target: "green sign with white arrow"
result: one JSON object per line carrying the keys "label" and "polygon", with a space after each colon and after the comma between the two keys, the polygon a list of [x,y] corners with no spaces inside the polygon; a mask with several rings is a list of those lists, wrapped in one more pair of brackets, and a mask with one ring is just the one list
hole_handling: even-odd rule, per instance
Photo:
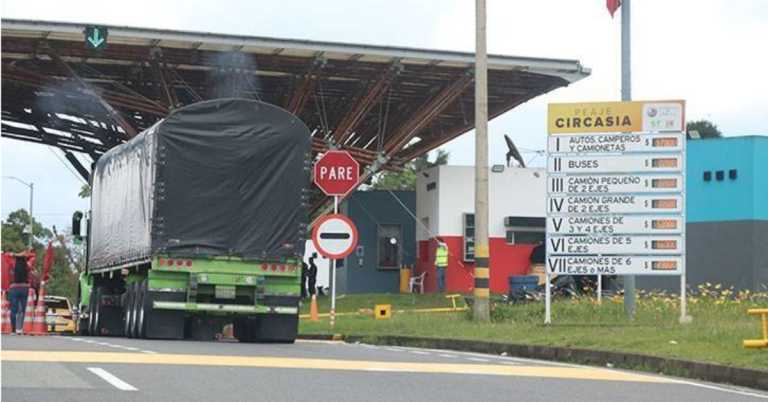
{"label": "green sign with white arrow", "polygon": [[105,50],[107,43],[108,31],[106,28],[98,27],[87,27],[84,32],[85,34],[85,48],[92,50]]}

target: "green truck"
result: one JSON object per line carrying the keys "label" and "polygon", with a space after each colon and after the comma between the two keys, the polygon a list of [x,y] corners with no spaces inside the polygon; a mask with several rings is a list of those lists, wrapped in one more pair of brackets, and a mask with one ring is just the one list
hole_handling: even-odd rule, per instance
{"label": "green truck", "polygon": [[240,99],[223,99],[197,103],[177,110],[127,142],[103,154],[93,166],[90,214],[75,213],[72,230],[80,237],[81,220],[87,217],[86,268],[80,278],[78,318],[79,332],[95,336],[121,336],[157,339],[209,338],[219,337],[225,326],[232,324],[235,337],[242,342],[294,342],[297,334],[302,259],[306,237],[311,163],[311,134],[305,124],[285,110],[262,102]]}

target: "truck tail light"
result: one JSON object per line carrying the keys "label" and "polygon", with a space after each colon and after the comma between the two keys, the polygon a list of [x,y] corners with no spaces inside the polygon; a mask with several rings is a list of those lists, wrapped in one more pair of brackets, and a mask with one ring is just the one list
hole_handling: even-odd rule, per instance
{"label": "truck tail light", "polygon": [[165,259],[163,258],[159,258],[158,261],[158,266],[162,267],[163,266],[165,265]]}
{"label": "truck tail light", "polygon": [[170,259],[169,258],[167,266],[168,265],[170,267],[174,265],[174,261]]}
{"label": "truck tail light", "polygon": [[262,269],[263,271],[267,271],[269,268],[269,264],[264,263],[263,265],[262,263]]}
{"label": "truck tail light", "polygon": [[274,271],[278,270],[277,269],[277,265],[276,264],[272,264],[271,266],[271,270]]}
{"label": "truck tail light", "polygon": [[191,260],[187,260],[186,263],[186,267],[192,267],[193,265],[193,261]]}
{"label": "truck tail light", "polygon": [[295,272],[296,270],[296,266],[294,265],[289,265],[288,268],[290,272]]}
{"label": "truck tail light", "polygon": [[285,264],[281,264],[280,267],[280,271],[284,271],[283,272],[286,270],[286,266]]}

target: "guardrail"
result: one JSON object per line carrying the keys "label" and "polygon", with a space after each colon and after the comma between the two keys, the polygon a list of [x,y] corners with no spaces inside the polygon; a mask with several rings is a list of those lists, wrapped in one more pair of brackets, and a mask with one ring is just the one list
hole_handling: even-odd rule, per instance
{"label": "guardrail", "polygon": [[768,309],[749,309],[747,313],[750,315],[761,315],[762,325],[762,330],[763,338],[756,340],[743,340],[743,348],[761,348],[768,347]]}
{"label": "guardrail", "polygon": [[[460,294],[454,294],[444,296],[452,301],[452,306],[443,308],[412,309],[410,310],[391,310],[391,313],[444,313],[468,311],[469,307],[466,305],[458,307],[456,299],[463,296]],[[343,316],[364,315],[375,316],[375,311],[373,310],[363,309],[356,312],[336,313],[336,316]],[[321,318],[329,317],[330,313],[325,313],[317,315]],[[310,318],[309,314],[302,314],[299,318],[306,319]]]}

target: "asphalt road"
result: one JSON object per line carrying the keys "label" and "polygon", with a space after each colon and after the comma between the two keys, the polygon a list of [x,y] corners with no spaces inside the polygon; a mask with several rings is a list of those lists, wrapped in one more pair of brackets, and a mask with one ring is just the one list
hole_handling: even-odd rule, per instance
{"label": "asphalt road", "polygon": [[768,394],[756,391],[618,370],[586,367],[508,357],[423,349],[390,347],[334,342],[298,342],[293,345],[240,344],[235,342],[161,341],[114,338],[64,337],[35,337],[4,335],[2,339],[2,400],[18,402],[25,401],[160,401],[164,402],[217,401],[384,401],[388,402],[467,401],[672,401],[753,401],[768,400]]}

